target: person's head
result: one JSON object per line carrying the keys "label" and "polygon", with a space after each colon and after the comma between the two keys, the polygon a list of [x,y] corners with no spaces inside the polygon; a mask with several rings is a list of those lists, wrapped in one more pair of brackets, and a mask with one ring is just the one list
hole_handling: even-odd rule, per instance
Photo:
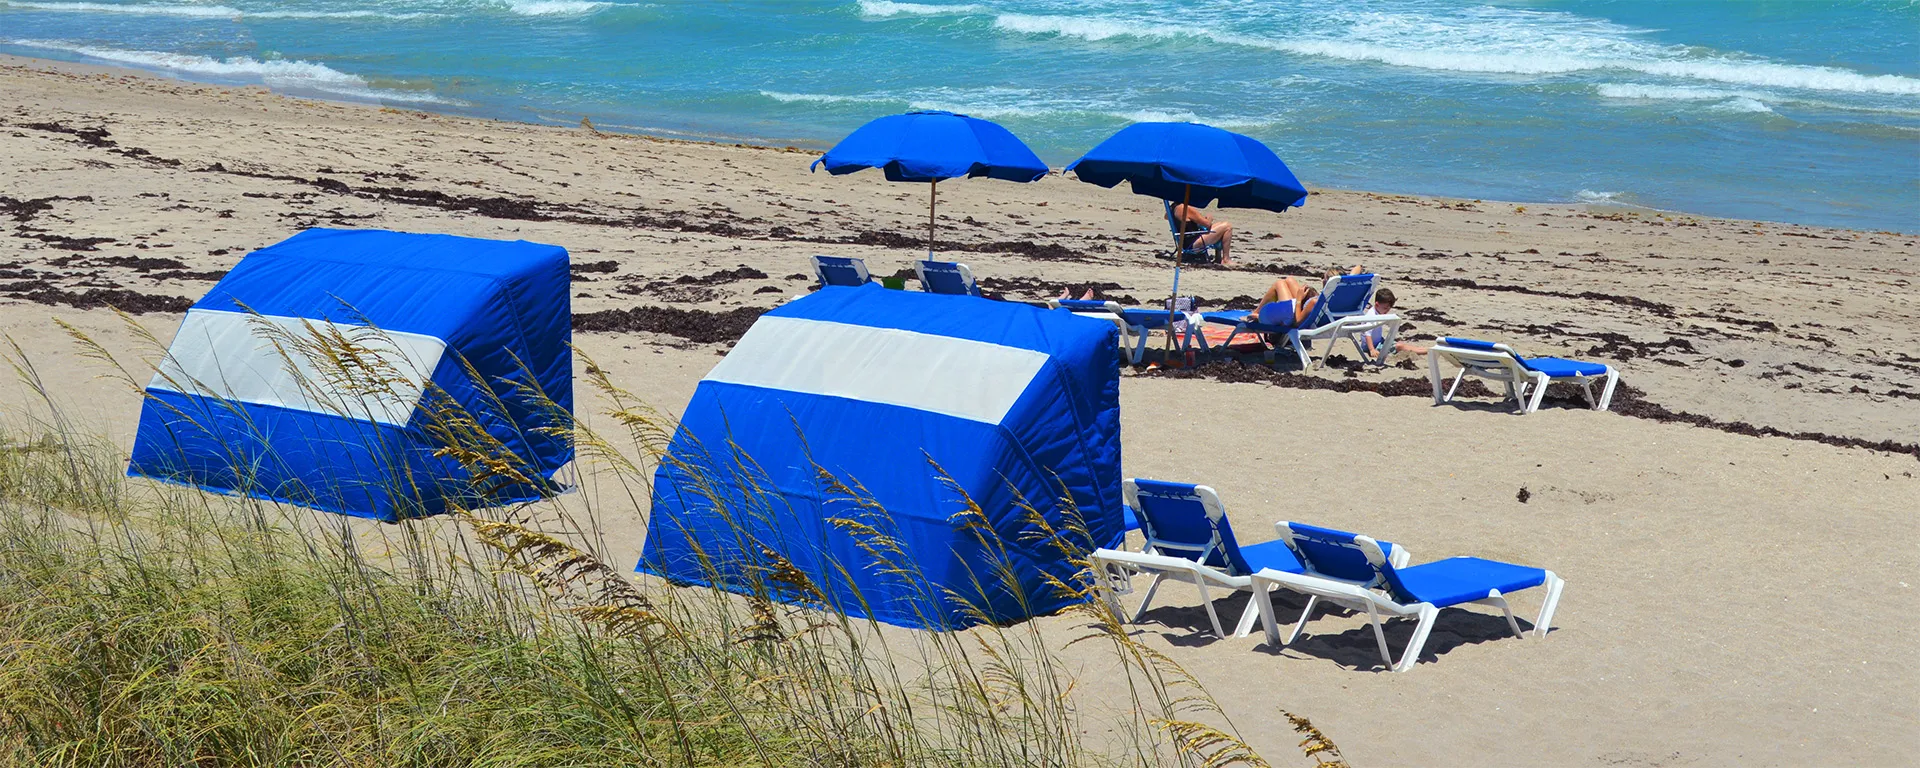
{"label": "person's head", "polygon": [[1374,308],[1376,312],[1384,314],[1390,311],[1396,304],[1397,299],[1390,289],[1382,288],[1374,293]]}

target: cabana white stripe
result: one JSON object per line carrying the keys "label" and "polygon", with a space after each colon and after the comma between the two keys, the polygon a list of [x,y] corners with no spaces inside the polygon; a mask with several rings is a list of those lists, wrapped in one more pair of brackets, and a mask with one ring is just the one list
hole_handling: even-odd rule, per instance
{"label": "cabana white stripe", "polygon": [[1046,353],[991,343],[909,331],[798,318],[769,316],[760,318],[704,380],[901,406],[991,424],[999,424],[1049,359]]}
{"label": "cabana white stripe", "polygon": [[[367,326],[294,317],[266,316],[218,310],[190,309],[148,388],[403,426],[409,421],[426,386],[447,345],[440,338],[414,333],[375,331]],[[391,365],[394,381],[377,392],[353,397],[294,349],[283,352],[271,341],[271,330],[259,324],[269,325],[297,338],[311,338],[314,331],[343,334]]]}

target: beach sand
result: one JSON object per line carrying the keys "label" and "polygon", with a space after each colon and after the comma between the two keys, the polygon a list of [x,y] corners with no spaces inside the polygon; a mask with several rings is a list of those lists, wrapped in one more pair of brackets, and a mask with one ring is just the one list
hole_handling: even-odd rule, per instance
{"label": "beach sand", "polygon": [[[1552,568],[1568,581],[1552,634],[1543,640],[1506,637],[1505,622],[1486,610],[1447,611],[1413,672],[1382,672],[1363,616],[1322,616],[1304,640],[1278,652],[1254,638],[1214,640],[1192,593],[1172,587],[1137,631],[1206,684],[1246,739],[1281,766],[1300,762],[1280,707],[1311,717],[1357,765],[1901,765],[1920,752],[1920,673],[1903,660],[1920,616],[1920,478],[1920,251],[1913,236],[1560,205],[1518,204],[1318,190],[1304,208],[1282,214],[1233,210],[1239,269],[1188,269],[1181,285],[1216,306],[1249,303],[1274,277],[1362,265],[1383,275],[1418,337],[1450,334],[1504,339],[1526,352],[1605,360],[1623,372],[1613,414],[1554,404],[1522,417],[1489,399],[1435,408],[1420,368],[1270,373],[1222,365],[1188,378],[1128,372],[1122,384],[1126,475],[1205,483],[1219,490],[1245,541],[1271,539],[1273,520],[1294,519],[1376,534],[1429,559],[1468,554]],[[630,389],[672,413],[757,311],[806,289],[809,253],[860,256],[884,276],[924,255],[926,188],[807,172],[812,152],[683,142],[284,98],[261,90],[191,84],[117,70],[0,57],[0,328],[24,349],[69,415],[126,447],[139,398],[80,355],[51,319],[67,320],[131,357],[141,344],[105,305],[122,307],[164,342],[186,306],[244,254],[312,226],[373,227],[556,243],[573,253],[579,348]],[[956,181],[941,186],[941,253],[970,264],[988,291],[1031,301],[1092,283],[1121,301],[1155,302],[1169,287],[1158,201],[1054,176],[1033,184]],[[1086,650],[1063,650],[1088,702],[1124,700]],[[644,509],[604,517],[615,563],[638,557]],[[19,383],[0,383],[0,422],[45,413]],[[1080,632],[1071,618],[1039,620],[1062,645]],[[1538,595],[1514,597],[1523,619],[1538,610]],[[1245,603],[1238,596],[1220,603],[1226,621]]]}

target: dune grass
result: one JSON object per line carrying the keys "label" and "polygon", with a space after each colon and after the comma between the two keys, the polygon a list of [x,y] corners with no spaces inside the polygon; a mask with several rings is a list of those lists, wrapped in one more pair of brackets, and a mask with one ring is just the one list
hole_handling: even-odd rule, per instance
{"label": "dune grass", "polygon": [[[1232,724],[1176,662],[1137,641],[1092,598],[1074,611],[1084,621],[1076,638],[1043,637],[1035,622],[946,633],[894,631],[848,615],[825,601],[799,607],[766,597],[819,589],[772,551],[758,570],[779,587],[735,595],[638,579],[602,561],[596,533],[600,506],[639,503],[674,426],[589,366],[589,381],[604,394],[619,443],[569,421],[583,490],[573,496],[382,526],[265,501],[124,479],[125,448],[94,439],[68,420],[17,346],[9,356],[16,373],[43,397],[32,419],[17,412],[0,433],[0,764],[26,766],[939,766],[1268,765],[1232,734]],[[1120,736],[1087,741],[1099,729],[1053,651],[1061,641],[1100,644],[1130,684],[1132,702],[1104,702]],[[444,450],[488,482],[512,481],[523,464],[465,426],[471,417],[446,411],[434,419]],[[366,360],[354,340],[317,333],[284,346],[314,361]],[[1301,718],[1304,754],[1323,765],[1339,765],[1336,748]],[[137,391],[140,382],[100,345],[72,330],[84,351]],[[1105,587],[1091,577],[1056,588],[1092,593]],[[827,477],[850,494],[859,484]],[[881,532],[870,550],[890,551]]]}

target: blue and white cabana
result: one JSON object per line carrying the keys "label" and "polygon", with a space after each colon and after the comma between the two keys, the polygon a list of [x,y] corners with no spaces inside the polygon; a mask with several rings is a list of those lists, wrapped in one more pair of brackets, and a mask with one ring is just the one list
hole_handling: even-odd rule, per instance
{"label": "blue and white cabana", "polygon": [[[1115,330],[1111,323],[1018,304],[871,287],[828,287],[765,314],[698,386],[657,476],[640,570],[676,581],[765,594],[791,602],[828,602],[849,613],[909,627],[953,629],[984,621],[1007,622],[1056,611],[1069,602],[1048,579],[1071,582],[1079,570],[1066,553],[1117,544],[1124,535]],[[814,595],[780,575],[788,562],[820,591]]]}
{"label": "blue and white cabana", "polygon": [[[574,454],[567,438],[539,430],[566,424],[572,409],[568,255],[553,245],[395,232],[312,229],[247,256],[187,313],[146,393],[128,474],[389,521],[444,512],[452,503],[470,506],[530,499],[549,489],[471,476],[456,460],[433,455],[457,432],[462,443],[519,458],[521,472],[543,486]],[[315,362],[330,349],[358,356],[342,364]]]}

